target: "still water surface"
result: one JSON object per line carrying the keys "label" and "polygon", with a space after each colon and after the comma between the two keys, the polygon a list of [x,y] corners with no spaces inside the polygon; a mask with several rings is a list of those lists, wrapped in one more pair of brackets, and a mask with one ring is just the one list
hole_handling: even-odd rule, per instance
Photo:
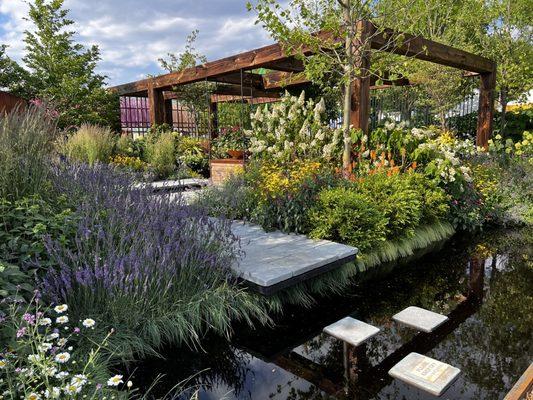
{"label": "still water surface", "polygon": [[[217,338],[208,338],[203,344],[203,351],[168,349],[164,351],[165,360],[148,360],[137,366],[135,378],[138,383],[149,382],[159,374],[165,374],[161,393],[191,375],[196,375],[189,383],[199,388],[199,399],[317,399],[431,399],[435,397],[389,377],[387,371],[408,354],[414,351],[461,368],[461,375],[443,395],[442,399],[502,399],[533,359],[533,264],[530,231],[500,231],[474,237],[454,237],[441,250],[389,271],[376,270],[365,276],[341,295],[322,300],[310,308],[288,307],[273,328],[257,328],[237,327],[234,339],[230,342]],[[348,315],[380,328],[381,332],[357,350],[346,349],[340,341],[320,332],[324,327]],[[394,323],[390,317],[412,304],[447,315],[450,320],[431,334],[421,333]]]}

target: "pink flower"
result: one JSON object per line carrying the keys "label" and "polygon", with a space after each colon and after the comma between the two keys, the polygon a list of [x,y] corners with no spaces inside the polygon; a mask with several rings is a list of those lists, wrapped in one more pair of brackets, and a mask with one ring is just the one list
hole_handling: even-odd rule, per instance
{"label": "pink flower", "polygon": [[35,316],[31,314],[27,313],[26,312],[23,316],[23,319],[30,325],[34,325],[35,321]]}
{"label": "pink flower", "polygon": [[26,331],[26,327],[23,327],[17,331],[16,336],[18,338],[19,338],[25,335]]}
{"label": "pink flower", "polygon": [[80,333],[80,328],[76,327],[74,329],[74,333]]}

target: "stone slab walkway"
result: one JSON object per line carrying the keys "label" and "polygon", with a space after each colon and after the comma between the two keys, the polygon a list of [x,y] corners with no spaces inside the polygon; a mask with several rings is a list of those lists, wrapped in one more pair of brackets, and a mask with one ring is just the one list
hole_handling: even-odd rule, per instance
{"label": "stone slab walkway", "polygon": [[358,346],[366,341],[378,333],[380,329],[351,317],[346,317],[324,328],[324,332],[348,343],[354,346]]}
{"label": "stone slab walkway", "polygon": [[162,191],[181,190],[186,188],[195,187],[203,187],[208,185],[209,181],[210,180],[206,179],[186,178],[188,179],[175,180],[155,181],[157,182],[141,183],[137,185],[140,187],[149,187],[156,191]]}
{"label": "stone slab walkway", "polygon": [[408,355],[397,364],[389,371],[389,375],[404,382],[436,396],[440,396],[447,389],[460,373],[460,369],[423,355],[413,352]]}
{"label": "stone slab walkway", "polygon": [[232,231],[241,241],[241,248],[244,253],[243,257],[233,268],[237,275],[263,294],[270,294],[278,290],[288,287],[325,272],[355,259],[358,249],[326,240],[316,240],[310,239],[303,235],[287,234],[280,232],[266,232],[258,226],[236,221],[232,225]]}
{"label": "stone slab walkway", "polygon": [[423,332],[429,333],[431,332],[448,320],[448,317],[416,306],[410,306],[393,316],[394,320],[400,323]]}

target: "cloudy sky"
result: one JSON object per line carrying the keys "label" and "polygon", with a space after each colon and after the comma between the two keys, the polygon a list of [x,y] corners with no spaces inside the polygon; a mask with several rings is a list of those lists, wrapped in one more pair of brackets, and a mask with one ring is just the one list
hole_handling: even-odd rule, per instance
{"label": "cloudy sky", "polygon": [[[156,59],[165,56],[169,52],[178,52],[183,50],[186,36],[194,29],[200,30],[197,46],[198,50],[212,60],[271,43],[271,41],[261,27],[254,25],[254,15],[246,11],[246,0],[65,0],[66,7],[71,10],[70,18],[76,21],[75,29],[78,33],[77,40],[86,45],[97,44],[101,51],[102,59],[98,70],[108,76],[110,85],[137,80],[149,74],[155,74],[160,72]],[[9,45],[8,54],[18,61],[24,53],[23,32],[32,26],[24,19],[27,12],[27,6],[23,0],[0,0],[0,43]]]}

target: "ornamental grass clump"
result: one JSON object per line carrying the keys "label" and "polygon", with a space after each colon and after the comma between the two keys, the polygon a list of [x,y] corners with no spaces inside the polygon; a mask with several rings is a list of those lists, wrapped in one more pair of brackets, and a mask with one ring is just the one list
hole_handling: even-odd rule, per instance
{"label": "ornamental grass clump", "polygon": [[32,107],[27,110],[16,110],[8,114],[0,114],[0,198],[6,198],[10,200],[16,200],[35,194],[44,194],[50,173],[49,160],[57,135],[55,123],[42,109]]}
{"label": "ornamental grass clump", "polygon": [[209,219],[202,209],[187,206],[167,196],[154,197],[150,191],[134,185],[129,175],[118,173],[109,167],[101,165],[94,168],[79,166],[58,169],[56,181],[67,197],[77,199],[79,223],[72,239],[74,244],[68,249],[56,240],[46,240],[46,248],[58,267],[50,269],[41,281],[42,291],[50,301],[68,303],[74,317],[84,314],[97,315],[108,326],[116,327],[120,333],[112,339],[116,354],[123,356],[152,353],[163,344],[195,344],[206,330],[212,329],[221,334],[229,334],[231,320],[241,318],[250,321],[252,316],[266,318],[262,310],[245,291],[238,288],[230,269],[239,254],[238,240],[231,234],[229,221]]}
{"label": "ornamental grass clump", "polygon": [[87,124],[83,124],[66,142],[63,150],[66,156],[72,160],[78,162],[84,162],[93,165],[98,162],[104,163],[108,162],[112,154],[115,144],[115,138],[109,127]]}

